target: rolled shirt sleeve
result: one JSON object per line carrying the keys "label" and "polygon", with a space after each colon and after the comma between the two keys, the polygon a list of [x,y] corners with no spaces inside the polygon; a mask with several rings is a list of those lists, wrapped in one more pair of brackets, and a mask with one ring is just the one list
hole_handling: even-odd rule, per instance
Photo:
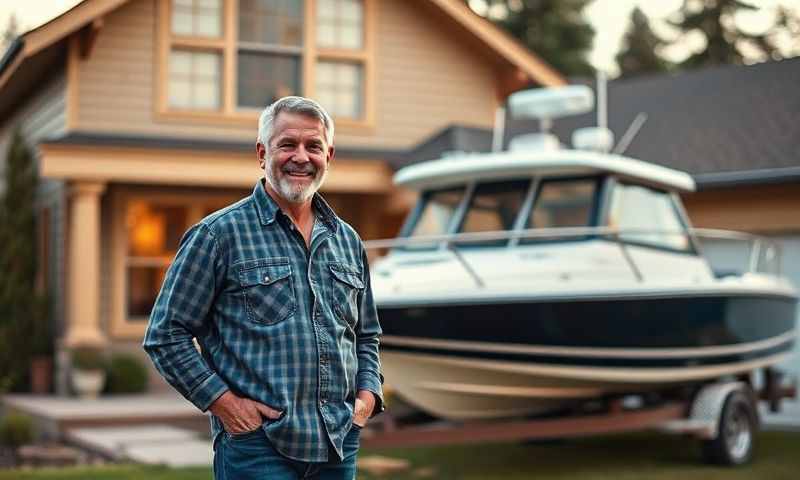
{"label": "rolled shirt sleeve", "polygon": [[357,389],[369,391],[374,394],[376,401],[372,414],[373,417],[385,410],[382,387],[383,381],[379,356],[379,347],[381,332],[377,311],[372,292],[368,260],[365,251],[362,255],[364,269],[363,280],[365,287],[360,299],[358,328],[357,332],[357,356],[358,360]]}
{"label": "rolled shirt sleeve", "polygon": [[192,338],[199,337],[208,328],[207,324],[218,287],[222,282],[225,268],[217,241],[211,230],[202,223],[191,228],[183,237],[175,258],[168,271],[152,311],[144,339],[143,347],[158,370],[170,385],[202,411],[206,411],[214,401],[230,388],[208,364],[195,346]]}

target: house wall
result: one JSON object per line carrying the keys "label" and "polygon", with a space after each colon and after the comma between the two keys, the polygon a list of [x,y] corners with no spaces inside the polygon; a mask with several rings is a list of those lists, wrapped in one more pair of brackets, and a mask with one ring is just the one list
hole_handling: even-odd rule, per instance
{"label": "house wall", "polygon": [[[379,0],[377,14],[375,125],[369,128],[340,128],[337,133],[337,144],[357,147],[408,148],[440,129],[453,123],[483,126],[491,125],[496,104],[496,78],[490,61],[469,50],[456,34],[419,12],[417,1]],[[157,0],[136,0],[107,15],[89,59],[79,61],[76,75],[79,81],[75,117],[77,130],[126,134],[214,138],[249,141],[254,137],[256,121],[246,124],[196,119],[167,119],[156,114],[157,48],[156,40]]]}
{"label": "house wall", "polygon": [[683,195],[684,204],[694,227],[714,228],[745,231],[763,234],[772,234],[800,232],[800,185],[794,184],[767,185],[708,190]]}

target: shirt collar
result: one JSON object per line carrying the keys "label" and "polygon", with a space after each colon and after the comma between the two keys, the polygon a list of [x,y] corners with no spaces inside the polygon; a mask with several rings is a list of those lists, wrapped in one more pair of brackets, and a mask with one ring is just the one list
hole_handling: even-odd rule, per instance
{"label": "shirt collar", "polygon": [[[261,178],[256,184],[253,193],[254,202],[262,225],[269,225],[275,221],[277,213],[281,211],[279,206],[266,191],[264,185],[265,179]],[[319,193],[315,193],[312,201],[312,205],[319,219],[335,234],[338,230],[338,218],[329,205]]]}

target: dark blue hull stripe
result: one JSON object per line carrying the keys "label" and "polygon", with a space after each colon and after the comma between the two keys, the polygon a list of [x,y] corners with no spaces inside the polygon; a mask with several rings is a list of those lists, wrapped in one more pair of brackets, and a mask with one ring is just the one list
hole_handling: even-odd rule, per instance
{"label": "dark blue hull stripe", "polygon": [[383,344],[380,349],[385,352],[396,352],[425,354],[457,359],[487,360],[560,366],[639,368],[663,368],[709,366],[731,364],[761,359],[792,350],[794,344],[794,340],[787,341],[771,348],[749,352],[712,356],[676,358],[615,358],[571,356],[494,352],[409,346],[405,345],[401,346],[388,344]]}
{"label": "dark blue hull stripe", "polygon": [[447,341],[459,341],[517,345],[635,349],[649,348],[668,349],[718,347],[745,344],[771,339],[795,330],[796,300],[778,297],[751,295],[730,297],[720,296],[647,299],[603,299],[575,302],[552,301],[466,305],[438,305],[406,308],[379,306],[380,321],[385,335],[390,336]]}

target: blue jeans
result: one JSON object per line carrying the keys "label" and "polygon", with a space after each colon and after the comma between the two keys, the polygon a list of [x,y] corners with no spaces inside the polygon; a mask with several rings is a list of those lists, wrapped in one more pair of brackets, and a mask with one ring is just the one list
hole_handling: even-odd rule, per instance
{"label": "blue jeans", "polygon": [[235,435],[223,433],[217,442],[214,458],[213,467],[215,480],[299,480],[303,479],[326,480],[354,480],[356,472],[356,460],[359,447],[360,428],[354,426],[346,436],[343,445],[344,459],[340,462],[336,453],[331,449],[328,462],[306,462],[290,459],[282,455],[274,449],[261,428],[253,432]]}

